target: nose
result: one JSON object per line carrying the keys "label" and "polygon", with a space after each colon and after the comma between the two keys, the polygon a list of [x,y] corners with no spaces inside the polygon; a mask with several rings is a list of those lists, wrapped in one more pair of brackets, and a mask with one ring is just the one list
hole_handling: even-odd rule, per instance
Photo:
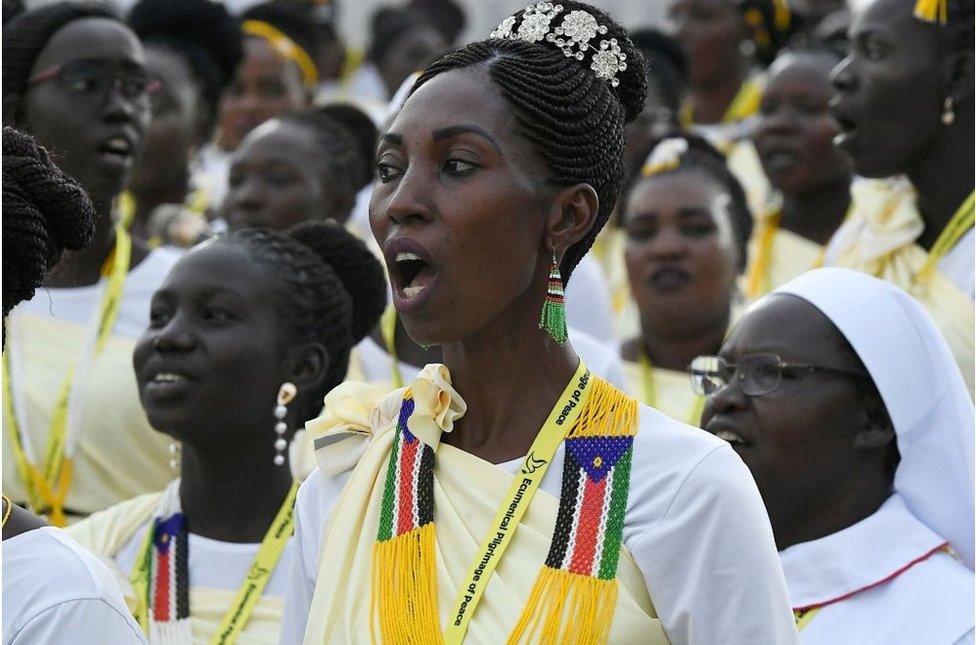
{"label": "nose", "polygon": [[[224,209],[227,217],[232,215],[236,211],[248,213],[253,213],[263,209],[267,201],[265,191],[259,180],[251,176],[247,176],[241,180],[229,190],[225,203]],[[230,216],[228,220],[232,225],[237,222],[230,222]]]}
{"label": "nose", "polygon": [[855,89],[855,76],[853,73],[851,56],[847,56],[834,67],[830,75],[830,79],[836,91],[841,92],[849,92]]}
{"label": "nose", "polygon": [[379,215],[387,218],[394,223],[403,225],[408,223],[426,221],[430,219],[433,209],[430,199],[431,190],[422,169],[415,167],[408,167],[395,186],[393,193],[384,205],[380,205],[383,210]]}
{"label": "nose", "polygon": [[649,246],[650,255],[657,260],[673,260],[681,258],[685,256],[688,250],[686,238],[674,226],[663,226],[650,241]]}
{"label": "nose", "polygon": [[741,383],[741,379],[738,371],[732,373],[727,383],[708,396],[706,404],[706,413],[703,413],[703,419],[713,414],[726,413],[737,410],[744,410],[747,406],[747,396],[742,392]]}
{"label": "nose", "polygon": [[196,347],[196,340],[187,325],[184,317],[178,312],[161,328],[155,334],[151,340],[151,346],[154,351],[165,354],[172,353],[181,353],[191,351]]}
{"label": "nose", "polygon": [[148,94],[143,94],[137,97],[127,97],[122,87],[123,80],[115,77],[110,85],[105,105],[104,116],[108,122],[127,122],[136,123],[142,120],[148,121],[149,115],[149,107]]}

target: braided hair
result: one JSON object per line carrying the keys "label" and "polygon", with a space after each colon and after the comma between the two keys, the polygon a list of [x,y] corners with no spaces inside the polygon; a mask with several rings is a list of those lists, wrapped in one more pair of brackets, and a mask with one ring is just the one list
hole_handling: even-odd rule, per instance
{"label": "braided hair", "polygon": [[373,181],[375,173],[375,166],[374,161],[379,135],[375,123],[367,114],[357,107],[348,103],[335,103],[324,106],[320,111],[341,124],[353,135],[364,163],[363,172],[359,179],[359,188],[365,188]]}
{"label": "braided hair", "polygon": [[[602,38],[615,38],[626,57],[626,70],[617,73],[619,85],[615,87],[607,80],[597,77],[590,67],[590,55],[581,61],[567,56],[553,44],[543,41],[531,43],[520,40],[490,39],[470,44],[445,55],[430,65],[416,81],[411,94],[440,73],[475,66],[485,67],[491,80],[499,89],[516,119],[519,134],[530,142],[545,160],[551,184],[566,186],[582,183],[591,185],[599,199],[599,209],[593,226],[584,238],[567,249],[562,259],[560,269],[565,283],[611,214],[624,176],[624,126],[643,110],[647,89],[643,57],[633,44],[624,29],[603,12],[587,4],[570,0],[560,3],[566,12],[581,10],[590,13],[607,32]],[[523,11],[514,15],[521,20]]]}
{"label": "braided hair", "polygon": [[4,122],[10,124],[20,123],[24,117],[22,96],[26,93],[32,69],[38,57],[54,34],[73,21],[88,18],[105,18],[120,21],[119,17],[104,5],[93,2],[62,2],[23,12],[3,24],[2,43],[2,85],[3,103],[6,109],[10,101],[16,101],[16,109],[4,115]]}
{"label": "braided hair", "polygon": [[677,114],[686,95],[689,73],[687,56],[677,41],[660,30],[649,28],[632,32],[631,36],[634,43],[644,56],[646,64],[645,68],[648,84],[653,86],[668,108]]}
{"label": "braided hair", "polygon": [[372,157],[364,160],[359,143],[347,127],[331,116],[325,108],[313,108],[308,110],[285,114],[277,119],[280,123],[292,125],[303,128],[312,134],[314,145],[320,149],[327,160],[327,173],[323,180],[327,182],[334,197],[333,212],[321,214],[321,218],[332,218],[342,222],[348,218],[355,204],[357,193],[363,184],[362,180],[372,169]]}
{"label": "braided hair", "polygon": [[128,17],[128,24],[145,45],[161,47],[185,60],[198,87],[203,108],[200,136],[201,142],[209,139],[216,123],[221,93],[231,80],[243,57],[243,38],[238,21],[229,15],[223,4],[205,0],[140,0],[133,8]]}
{"label": "braided hair", "polygon": [[78,183],[58,169],[51,161],[46,151],[32,137],[5,126],[2,135],[2,172],[3,240],[6,247],[3,257],[3,314],[4,320],[15,305],[31,298],[47,272],[59,260],[63,249],[79,249],[87,245],[94,235],[96,214],[88,195]]}
{"label": "braided hair", "polygon": [[730,197],[729,210],[738,256],[740,271],[745,269],[747,258],[747,247],[752,231],[753,219],[744,190],[739,182],[729,169],[724,156],[704,138],[690,133],[672,133],[653,142],[647,147],[643,157],[647,158],[659,143],[667,139],[681,138],[688,143],[688,149],[681,156],[677,166],[646,177],[642,168],[635,168],[628,177],[621,194],[621,219],[627,208],[629,199],[635,187],[643,180],[652,179],[662,174],[696,170],[703,172],[712,177]]}
{"label": "braided hair", "polygon": [[382,266],[362,241],[332,222],[313,222],[299,224],[283,233],[257,227],[243,227],[229,230],[217,236],[216,241],[242,247],[253,261],[265,266],[281,284],[288,309],[280,313],[290,328],[287,335],[289,342],[318,341],[327,349],[329,360],[328,370],[317,391],[310,393],[308,409],[300,411],[304,420],[318,415],[324,395],[345,380],[351,348],[365,337],[376,324],[386,305],[387,286]]}

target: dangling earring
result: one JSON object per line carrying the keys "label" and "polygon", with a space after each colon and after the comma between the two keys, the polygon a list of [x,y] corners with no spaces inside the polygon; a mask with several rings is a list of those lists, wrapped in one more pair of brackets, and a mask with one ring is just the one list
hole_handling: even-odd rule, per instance
{"label": "dangling earring", "polygon": [[944,125],[953,125],[955,117],[954,108],[954,102],[952,97],[946,97],[944,101],[941,120]]}
{"label": "dangling earring", "polygon": [[288,431],[288,426],[285,420],[288,411],[287,406],[295,397],[297,393],[296,386],[289,382],[284,382],[280,388],[277,397],[277,403],[274,411],[274,415],[277,420],[275,427],[275,431],[277,438],[274,445],[276,452],[274,459],[274,464],[281,467],[285,462],[284,452],[288,446],[288,442],[284,435]]}
{"label": "dangling earring", "polygon": [[557,343],[564,344],[568,337],[565,306],[564,287],[555,252],[553,252],[553,260],[548,278],[547,293],[542,310],[539,327],[549,333]]}
{"label": "dangling earring", "polygon": [[752,40],[744,39],[739,42],[738,48],[740,55],[746,58],[751,58],[755,54],[756,48],[755,44]]}
{"label": "dangling earring", "polygon": [[174,441],[169,444],[170,462],[169,460],[169,466],[174,473],[178,474],[180,470],[181,460],[181,443]]}

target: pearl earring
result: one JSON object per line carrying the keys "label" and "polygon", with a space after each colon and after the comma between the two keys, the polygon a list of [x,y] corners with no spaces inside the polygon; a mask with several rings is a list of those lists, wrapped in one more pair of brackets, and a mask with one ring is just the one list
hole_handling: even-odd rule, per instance
{"label": "pearl earring", "polygon": [[169,465],[172,471],[178,474],[180,469],[181,457],[181,444],[174,441],[169,444],[169,452],[170,456]]}
{"label": "pearl earring", "polygon": [[944,125],[953,125],[955,117],[954,108],[954,102],[952,97],[946,97],[944,101],[943,110],[941,120]]}
{"label": "pearl earring", "polygon": [[295,385],[289,382],[284,382],[280,388],[277,397],[277,403],[274,409],[274,415],[277,420],[275,426],[275,432],[277,436],[274,444],[276,452],[274,459],[274,464],[281,467],[285,462],[284,452],[288,446],[288,442],[284,435],[288,431],[288,426],[285,420],[288,411],[286,406],[294,400],[297,393],[297,389]]}

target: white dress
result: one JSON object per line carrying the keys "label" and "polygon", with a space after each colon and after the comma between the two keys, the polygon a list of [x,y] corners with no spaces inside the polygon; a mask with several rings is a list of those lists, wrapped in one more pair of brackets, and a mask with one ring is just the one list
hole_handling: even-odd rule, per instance
{"label": "white dress", "polygon": [[974,573],[943,549],[947,542],[918,520],[897,494],[891,496],[877,512],[860,522],[821,539],[794,545],[780,553],[794,609],[822,606],[801,631],[801,641],[808,645],[842,645],[847,643],[861,645],[949,645],[974,642]]}
{"label": "white dress", "polygon": [[125,605],[121,592],[105,564],[57,528],[41,527],[2,541],[3,569],[2,573],[3,603],[2,621],[4,645],[103,645],[107,643],[122,645],[146,643],[145,638]]}
{"label": "white dress", "polygon": [[[641,406],[640,429],[635,438],[630,490],[623,540],[643,574],[655,608],[672,643],[785,644],[797,642],[796,631],[765,508],[749,472],[727,443],[701,431],[671,420],[655,410]],[[300,488],[296,509],[296,549],[286,602],[281,644],[301,644],[314,591],[319,559],[319,547],[327,518],[350,472],[331,479],[317,469]],[[540,488],[558,498],[565,450],[560,446]],[[509,473],[516,474],[523,458],[496,465]]]}

